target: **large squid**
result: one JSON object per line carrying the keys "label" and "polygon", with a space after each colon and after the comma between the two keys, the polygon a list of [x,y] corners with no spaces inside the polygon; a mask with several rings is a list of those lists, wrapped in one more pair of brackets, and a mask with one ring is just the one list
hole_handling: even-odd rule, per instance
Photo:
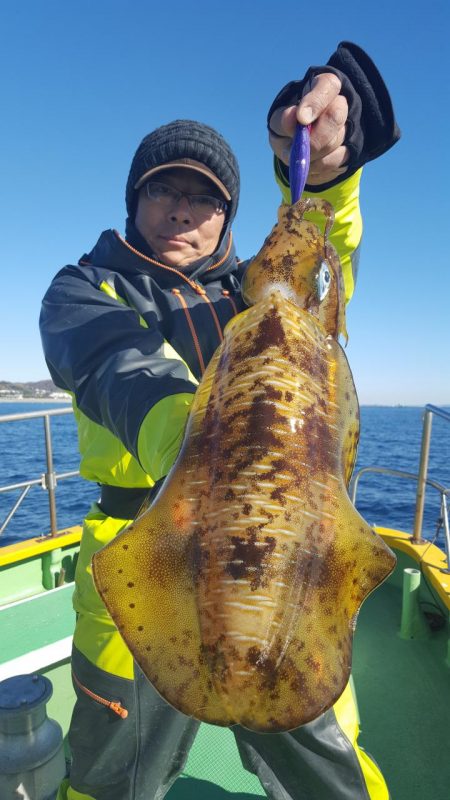
{"label": "large squid", "polygon": [[[259,732],[290,730],[317,717],[337,700],[349,679],[353,636],[357,614],[363,601],[395,566],[395,557],[352,506],[347,490],[355,459],[359,430],[358,403],[350,369],[337,337],[345,332],[345,304],[340,262],[327,237],[334,217],[328,202],[307,200],[280,207],[278,223],[247,270],[242,290],[249,308],[232,319],[196,393],[180,454],[153,505],[93,559],[95,583],[121,634],[146,676],[167,701],[187,715],[226,727],[237,723]],[[325,215],[325,233],[306,218],[311,211]]]}

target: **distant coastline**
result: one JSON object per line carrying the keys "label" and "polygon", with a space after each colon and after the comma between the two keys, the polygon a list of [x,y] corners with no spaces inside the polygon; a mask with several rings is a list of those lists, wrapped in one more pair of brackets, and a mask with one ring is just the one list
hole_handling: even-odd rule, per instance
{"label": "distant coastline", "polygon": [[0,403],[25,403],[29,402],[46,403],[71,402],[71,398],[69,394],[63,391],[58,387],[49,379],[39,381],[15,382],[0,380]]}
{"label": "distant coastline", "polygon": [[[62,403],[70,404],[73,400],[69,397],[61,397],[57,398],[51,397],[24,397],[18,398],[13,396],[7,397],[0,397],[0,404],[25,403],[53,404]],[[368,403],[360,403],[360,408],[378,408],[382,409],[386,408],[401,409],[416,408],[423,409],[426,404],[415,403],[395,404],[397,403],[388,404]],[[450,408],[449,404],[440,404],[441,408],[446,409]]]}
{"label": "distant coastline", "polygon": [[25,397],[19,398],[12,396],[10,397],[0,397],[0,404],[5,403],[11,404],[12,403],[35,403],[44,404],[67,403],[71,403],[71,397],[63,398],[39,397]]}

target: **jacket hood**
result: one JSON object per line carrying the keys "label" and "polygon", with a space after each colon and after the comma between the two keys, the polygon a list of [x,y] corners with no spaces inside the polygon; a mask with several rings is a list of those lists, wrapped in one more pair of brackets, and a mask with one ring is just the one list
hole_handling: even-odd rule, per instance
{"label": "jacket hood", "polygon": [[116,269],[121,272],[143,272],[150,275],[162,286],[176,286],[180,281],[195,282],[206,284],[224,276],[238,271],[238,266],[231,229],[231,224],[227,226],[222,236],[218,247],[213,254],[194,262],[183,270],[170,267],[157,260],[145,241],[137,230],[132,221],[128,219],[126,227],[126,237],[124,238],[116,231],[111,229],[103,232],[98,241],[90,253],[83,255],[79,261],[80,265],[88,263],[97,266],[106,266],[110,269]]}

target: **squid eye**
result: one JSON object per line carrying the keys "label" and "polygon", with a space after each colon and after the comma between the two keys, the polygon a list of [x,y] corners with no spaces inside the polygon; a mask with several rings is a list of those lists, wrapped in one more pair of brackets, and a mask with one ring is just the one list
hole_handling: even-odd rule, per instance
{"label": "squid eye", "polygon": [[328,265],[324,262],[322,262],[321,266],[316,278],[317,282],[317,291],[319,302],[321,302],[326,296],[329,290],[331,283],[331,274]]}

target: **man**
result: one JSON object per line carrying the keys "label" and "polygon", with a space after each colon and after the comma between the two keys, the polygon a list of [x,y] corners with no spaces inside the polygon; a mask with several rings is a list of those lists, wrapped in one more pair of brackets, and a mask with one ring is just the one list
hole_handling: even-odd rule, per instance
{"label": "man", "polygon": [[[59,800],[148,800],[162,798],[182,768],[199,725],[163,702],[136,666],[94,588],[91,573],[91,556],[132,521],[149,490],[155,494],[177,456],[195,388],[221,339],[224,326],[243,306],[239,284],[245,266],[236,260],[231,230],[239,199],[239,167],[229,146],[215,130],[195,121],[177,120],[146,135],[133,158],[126,188],[127,220],[125,239],[113,230],[104,232],[91,253],[57,274],[42,303],[41,330],[47,362],[55,384],[72,393],[79,432],[82,475],[101,484],[101,497],[86,517],[77,571],[74,601],[77,617],[72,664],[77,700],[69,733],[73,759],[70,779],[60,788]],[[327,198],[336,208],[336,222],[332,237],[343,264],[347,298],[353,294],[361,229],[358,202],[360,166],[390,148],[399,136],[385,84],[369,57],[357,46],[343,42],[325,67],[311,68],[302,81],[295,81],[280,92],[269,112],[269,136],[275,155],[275,172],[286,202],[290,201],[288,169],[289,152],[296,121],[311,125],[311,168],[306,189]],[[244,765],[259,776],[268,796],[277,800],[387,800],[389,794],[379,769],[357,745],[357,720],[349,687],[334,708],[315,721],[289,733],[262,736],[236,726],[234,732]]]}

